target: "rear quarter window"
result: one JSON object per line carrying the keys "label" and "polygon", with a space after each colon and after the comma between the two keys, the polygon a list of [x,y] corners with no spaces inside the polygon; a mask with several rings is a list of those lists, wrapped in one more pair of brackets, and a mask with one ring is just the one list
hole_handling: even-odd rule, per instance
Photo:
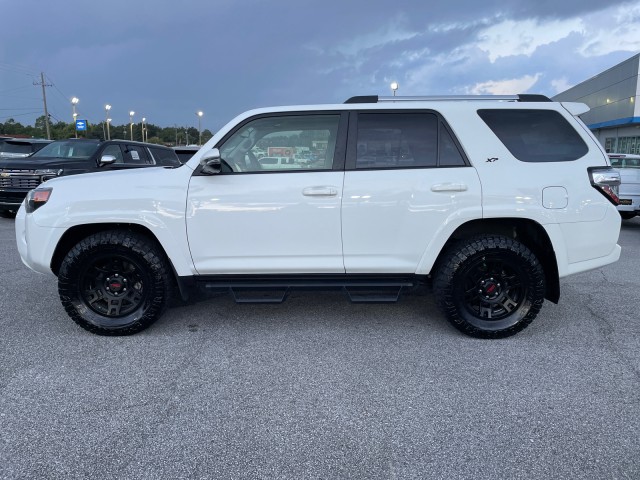
{"label": "rear quarter window", "polygon": [[576,160],[584,156],[588,151],[588,146],[567,120],[558,112],[550,110],[514,109],[478,109],[478,114],[506,147],[518,160],[525,162],[559,162]]}

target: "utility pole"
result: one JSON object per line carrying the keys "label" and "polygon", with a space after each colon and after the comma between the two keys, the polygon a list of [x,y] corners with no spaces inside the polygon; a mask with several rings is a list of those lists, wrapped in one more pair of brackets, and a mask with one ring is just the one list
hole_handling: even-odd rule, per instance
{"label": "utility pole", "polygon": [[44,74],[45,73],[41,72],[41,82],[39,83],[34,81],[33,84],[42,86],[42,92],[44,107],[45,124],[46,128],[47,139],[51,139],[50,131],[49,116],[47,107],[45,87],[52,86],[51,84],[46,84],[44,78]]}

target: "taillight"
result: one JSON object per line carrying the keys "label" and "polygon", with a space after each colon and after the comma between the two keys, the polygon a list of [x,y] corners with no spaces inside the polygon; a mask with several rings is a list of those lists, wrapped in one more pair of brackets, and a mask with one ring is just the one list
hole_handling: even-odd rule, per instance
{"label": "taillight", "polygon": [[621,182],[620,175],[618,171],[610,167],[589,167],[588,169],[591,185],[603,194],[612,204],[617,206],[619,203],[619,199],[618,195],[619,191],[619,186]]}
{"label": "taillight", "polygon": [[48,202],[49,199],[52,192],[52,188],[43,188],[29,191],[27,195],[25,205],[25,209],[27,213],[31,213]]}

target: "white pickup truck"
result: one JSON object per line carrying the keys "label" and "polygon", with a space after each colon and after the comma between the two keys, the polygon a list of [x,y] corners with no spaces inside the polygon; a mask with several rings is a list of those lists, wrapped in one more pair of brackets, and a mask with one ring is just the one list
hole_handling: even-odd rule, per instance
{"label": "white pickup truck", "polygon": [[621,183],[619,187],[619,204],[617,208],[620,214],[623,219],[630,219],[640,214],[640,155],[611,153],[609,155],[612,166],[620,173],[621,179]]}

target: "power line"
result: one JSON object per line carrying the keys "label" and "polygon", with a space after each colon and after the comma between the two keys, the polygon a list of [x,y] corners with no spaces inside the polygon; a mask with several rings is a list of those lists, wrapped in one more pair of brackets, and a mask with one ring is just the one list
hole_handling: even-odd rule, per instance
{"label": "power line", "polygon": [[34,70],[29,67],[17,65],[7,64],[9,63],[0,62],[0,69],[17,73],[29,76],[34,77],[38,74]]}
{"label": "power line", "polygon": [[10,119],[16,117],[22,116],[35,114],[41,112],[38,110],[34,111],[32,111],[24,113],[20,113],[20,114],[6,116],[0,118],[6,119]]}
{"label": "power line", "polygon": [[18,87],[6,90],[4,90],[0,91],[0,95],[5,93],[8,92],[12,92],[17,90],[21,90],[31,88],[28,86],[21,86],[23,87]]}

